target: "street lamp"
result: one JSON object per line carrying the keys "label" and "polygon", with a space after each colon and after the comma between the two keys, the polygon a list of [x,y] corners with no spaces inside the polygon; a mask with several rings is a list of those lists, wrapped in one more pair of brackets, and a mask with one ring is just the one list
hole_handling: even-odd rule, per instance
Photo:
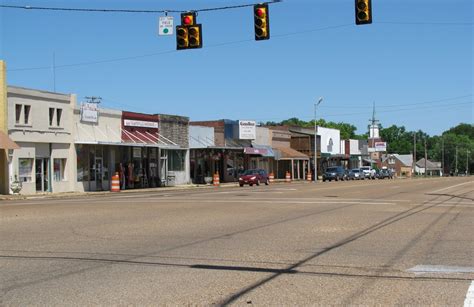
{"label": "street lamp", "polygon": [[323,101],[323,97],[320,97],[317,102],[317,103],[314,104],[314,131],[315,133],[314,140],[314,181],[316,184],[318,175],[317,170],[317,131],[316,114],[317,108],[319,104]]}

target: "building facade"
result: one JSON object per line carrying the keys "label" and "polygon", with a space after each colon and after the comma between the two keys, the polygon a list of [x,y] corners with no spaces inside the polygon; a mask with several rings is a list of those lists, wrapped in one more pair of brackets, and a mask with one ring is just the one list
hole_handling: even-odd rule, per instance
{"label": "building facade", "polygon": [[75,95],[62,94],[10,86],[8,86],[8,130],[10,138],[21,147],[13,151],[9,166],[10,182],[16,178],[21,182],[22,186],[21,192],[25,194],[32,194],[40,192],[65,192],[74,191],[75,173],[73,157],[74,152],[73,137],[73,108],[76,99]]}

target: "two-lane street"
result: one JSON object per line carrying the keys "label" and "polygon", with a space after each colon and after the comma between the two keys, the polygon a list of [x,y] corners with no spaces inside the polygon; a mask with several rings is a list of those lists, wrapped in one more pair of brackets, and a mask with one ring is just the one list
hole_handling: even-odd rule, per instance
{"label": "two-lane street", "polygon": [[193,188],[178,190],[158,189],[154,191],[71,197],[0,201],[0,306],[49,305],[203,305],[250,304],[271,306],[284,305],[413,305],[462,306],[474,277],[474,183],[470,177],[428,179],[410,179],[278,184],[251,187]]}

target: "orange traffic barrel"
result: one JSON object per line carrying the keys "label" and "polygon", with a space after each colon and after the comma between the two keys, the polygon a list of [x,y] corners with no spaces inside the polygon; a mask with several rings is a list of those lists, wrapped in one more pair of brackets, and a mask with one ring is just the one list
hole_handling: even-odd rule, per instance
{"label": "orange traffic barrel", "polygon": [[307,173],[307,179],[306,177],[307,181],[312,181],[312,173],[310,172]]}
{"label": "orange traffic barrel", "polygon": [[275,173],[271,172],[269,174],[269,182],[272,183],[274,182],[274,174]]}
{"label": "orange traffic barrel", "polygon": [[287,171],[285,175],[285,182],[290,183],[291,181],[291,177],[290,172]]}
{"label": "orange traffic barrel", "polygon": [[120,184],[119,175],[117,171],[112,177],[111,192],[119,192],[120,190]]}
{"label": "orange traffic barrel", "polygon": [[220,184],[219,174],[216,172],[213,176],[213,185],[215,186],[219,186]]}

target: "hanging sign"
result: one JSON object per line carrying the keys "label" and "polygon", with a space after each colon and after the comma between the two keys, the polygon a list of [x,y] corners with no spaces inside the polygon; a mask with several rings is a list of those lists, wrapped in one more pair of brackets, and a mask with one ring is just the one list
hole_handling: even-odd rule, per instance
{"label": "hanging sign", "polygon": [[256,123],[255,121],[241,120],[239,122],[239,139],[244,140],[255,140],[256,138]]}
{"label": "hanging sign", "polygon": [[174,22],[173,21],[173,17],[169,16],[165,16],[163,17],[159,17],[159,29],[158,34],[163,36],[166,35],[173,35],[173,26]]}
{"label": "hanging sign", "polygon": [[98,123],[98,116],[99,112],[97,103],[82,103],[81,106],[81,121],[83,122],[87,122]]}

